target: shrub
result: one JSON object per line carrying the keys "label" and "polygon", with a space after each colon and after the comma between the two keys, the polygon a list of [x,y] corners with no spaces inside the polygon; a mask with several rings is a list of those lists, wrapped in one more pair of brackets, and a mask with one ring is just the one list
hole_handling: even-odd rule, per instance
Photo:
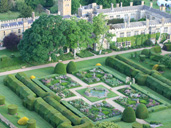
{"label": "shrub", "polygon": [[95,125],[93,128],[119,128],[121,127],[116,124],[112,122],[99,122],[96,124]]}
{"label": "shrub", "polygon": [[33,75],[29,77],[31,78],[29,79],[33,79],[37,78]]}
{"label": "shrub", "polygon": [[144,44],[144,45],[149,46],[153,45],[153,42],[149,39],[145,41]]}
{"label": "shrub", "polygon": [[140,59],[141,61],[145,61],[146,56],[144,55],[140,55]]}
{"label": "shrub", "polygon": [[148,116],[148,111],[146,105],[142,104],[139,104],[137,108],[136,109],[136,117],[140,119],[146,119]]}
{"label": "shrub", "polygon": [[159,66],[158,64],[155,64],[152,69],[154,70],[158,70]]}
{"label": "shrub", "polygon": [[5,97],[4,96],[0,96],[0,105],[4,105],[5,103]]}
{"label": "shrub", "polygon": [[161,71],[165,71],[166,66],[164,65],[159,65],[159,66],[158,70]]}
{"label": "shrub", "polygon": [[58,63],[57,63],[56,67],[55,65],[54,73],[59,74],[66,74],[66,68],[64,64],[60,62]]}
{"label": "shrub", "polygon": [[150,53],[150,50],[148,49],[143,49],[141,52],[141,54],[147,56],[145,57],[149,57]]}
{"label": "shrub", "polygon": [[150,128],[152,127],[148,124],[143,124],[143,128]]}
{"label": "shrub", "polygon": [[159,46],[153,46],[155,47],[151,48],[151,52],[158,53],[162,52],[161,51],[161,47]]}
{"label": "shrub", "polygon": [[34,119],[29,119],[27,123],[27,125],[28,123],[27,128],[36,128],[36,120]]}
{"label": "shrub", "polygon": [[71,73],[70,74],[76,71],[77,69],[75,62],[71,61],[67,64],[67,73]]}
{"label": "shrub", "polygon": [[146,80],[148,75],[142,73],[138,73],[135,77],[136,80],[139,85],[145,85]]}
{"label": "shrub", "polygon": [[103,66],[99,63],[98,63],[94,66]]}
{"label": "shrub", "polygon": [[128,107],[126,108],[125,109],[123,113],[122,118],[122,120],[125,122],[129,122],[127,123],[134,122],[136,120],[135,111],[132,109],[134,108]]}
{"label": "shrub", "polygon": [[171,51],[171,43],[165,43],[163,47],[163,49],[167,51]]}
{"label": "shrub", "polygon": [[132,128],[143,128],[143,125],[137,122],[136,122],[132,124]]}
{"label": "shrub", "polygon": [[13,105],[9,105],[8,108],[8,114],[13,115],[15,115],[16,114],[18,109],[17,105],[11,104]]}
{"label": "shrub", "polygon": [[29,119],[26,117],[22,117],[24,118],[19,119],[17,123],[20,125],[26,125]]}

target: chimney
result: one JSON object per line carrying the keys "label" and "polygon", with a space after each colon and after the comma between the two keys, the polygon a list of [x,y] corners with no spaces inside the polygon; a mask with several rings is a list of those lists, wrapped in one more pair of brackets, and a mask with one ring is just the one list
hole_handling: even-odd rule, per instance
{"label": "chimney", "polygon": [[119,7],[119,3],[117,3],[116,5],[117,9]]}
{"label": "chimney", "polygon": [[34,22],[35,20],[35,12],[32,12],[32,18]]}
{"label": "chimney", "polygon": [[146,27],[149,27],[149,22],[150,22],[148,18],[146,20]]}
{"label": "chimney", "polygon": [[103,9],[103,5],[100,5],[100,9]]}
{"label": "chimney", "polygon": [[58,11],[58,15],[61,15],[60,11]]}
{"label": "chimney", "polygon": [[111,10],[114,10],[113,5],[113,3],[111,3]]}
{"label": "chimney", "polygon": [[130,6],[133,6],[133,2],[130,2]]}
{"label": "chimney", "polygon": [[165,18],[162,18],[161,20],[162,26],[164,26],[165,20]]}
{"label": "chimney", "polygon": [[153,8],[153,2],[150,2],[150,8]]}
{"label": "chimney", "polygon": [[144,1],[141,1],[141,5],[144,5]]}
{"label": "chimney", "polygon": [[122,1],[121,3],[121,8],[122,6]]}

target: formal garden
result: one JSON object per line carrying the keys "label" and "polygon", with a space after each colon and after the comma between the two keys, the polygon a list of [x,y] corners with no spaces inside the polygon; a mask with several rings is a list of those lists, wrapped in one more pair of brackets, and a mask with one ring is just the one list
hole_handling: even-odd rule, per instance
{"label": "formal garden", "polygon": [[111,105],[105,101],[100,102],[102,103],[98,103],[91,105],[87,104],[84,100],[80,99],[76,99],[78,100],[74,100],[67,102],[84,114],[93,121],[99,121],[103,119],[107,119],[115,116],[121,115],[121,111],[120,111],[117,109],[116,109]]}
{"label": "formal garden", "polygon": [[69,77],[65,75],[53,75],[51,76],[47,76],[49,77],[39,79],[39,81],[43,83],[46,86],[56,93],[56,94],[62,98],[66,98],[71,97],[76,95],[74,94],[68,90],[70,89],[80,87],[80,85],[76,82],[74,81]]}
{"label": "formal garden", "polygon": [[[101,68],[99,67],[100,68],[96,67],[98,68],[94,68],[87,70],[85,70],[74,73],[75,76],[82,80],[86,83],[88,84],[92,84],[101,82],[105,82],[107,84],[112,87],[116,87],[122,85],[124,85],[124,82],[115,77],[114,75],[108,72],[107,72]],[[100,63],[99,66],[101,65]],[[98,64],[97,65],[98,67]]]}

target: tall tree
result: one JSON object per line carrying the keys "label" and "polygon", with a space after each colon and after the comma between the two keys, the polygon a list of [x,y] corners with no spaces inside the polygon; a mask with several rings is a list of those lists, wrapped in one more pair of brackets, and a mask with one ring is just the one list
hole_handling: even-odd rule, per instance
{"label": "tall tree", "polygon": [[52,0],[46,0],[45,6],[48,7],[52,7],[54,5],[54,1]]}
{"label": "tall tree", "polygon": [[12,33],[11,33],[3,39],[3,46],[5,47],[9,50],[17,50],[17,45],[19,44],[20,40],[20,39],[16,34]]}
{"label": "tall tree", "polygon": [[116,5],[116,0],[96,0],[96,3],[100,5],[103,5],[103,8],[110,8],[111,7],[111,3],[114,3],[112,4]]}
{"label": "tall tree", "polygon": [[18,46],[18,48],[22,57],[24,61],[31,62],[29,61],[42,62],[46,62],[50,58],[53,53],[59,53],[59,49],[60,49],[64,46],[66,42],[66,38],[64,34],[65,30],[66,30],[67,22],[64,20],[63,20],[61,16],[55,16],[49,15],[51,16],[43,15],[41,17],[33,23],[31,28],[26,30],[23,35],[23,39],[20,42]]}
{"label": "tall tree", "polygon": [[95,34],[95,38],[94,39],[95,43],[97,43],[99,51],[99,54],[101,54],[103,47],[103,43],[107,33],[108,33],[109,27],[108,25],[107,27],[107,21],[105,19],[105,14],[104,16],[101,12],[99,15],[93,18],[93,33]]}
{"label": "tall tree", "polygon": [[23,17],[21,18],[26,17],[31,17],[32,13],[32,8],[31,7],[26,5],[25,3],[20,11],[20,17]]}
{"label": "tall tree", "polygon": [[9,10],[8,0],[0,0],[0,11],[1,13],[6,12]]}
{"label": "tall tree", "polygon": [[80,7],[80,0],[72,0],[72,14],[74,14],[78,12],[78,8]]}

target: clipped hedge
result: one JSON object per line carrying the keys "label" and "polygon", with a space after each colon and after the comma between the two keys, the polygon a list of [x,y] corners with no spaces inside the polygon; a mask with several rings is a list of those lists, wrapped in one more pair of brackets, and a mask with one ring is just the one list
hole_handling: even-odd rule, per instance
{"label": "clipped hedge", "polygon": [[29,119],[27,123],[27,128],[36,128],[36,120],[34,119]]}
{"label": "clipped hedge", "polygon": [[17,79],[19,80],[29,88],[36,94],[38,95],[36,96],[42,97],[46,96],[46,92],[36,84],[28,77],[27,78],[26,74],[22,73],[17,73],[16,76]]}
{"label": "clipped hedge", "polygon": [[16,78],[14,75],[7,75],[3,82],[4,82],[4,85],[8,86],[10,88],[19,96],[23,99],[30,95],[33,95],[31,96],[36,97],[36,94],[30,90],[30,89],[17,79]]}
{"label": "clipped hedge", "polygon": [[161,47],[159,46],[153,46],[155,47],[151,48],[151,52],[157,53],[161,53]]}
{"label": "clipped hedge", "polygon": [[165,43],[163,47],[163,49],[167,51],[171,51],[171,43]]}
{"label": "clipped hedge", "polygon": [[171,86],[171,81],[168,79],[156,73],[153,73],[151,76],[155,78],[168,85]]}
{"label": "clipped hedge", "polygon": [[66,74],[66,66],[62,63],[60,62],[56,64],[54,71],[54,73],[59,74]]}
{"label": "clipped hedge", "polygon": [[135,121],[136,119],[135,111],[132,109],[134,108],[128,107],[126,108],[125,109],[122,115],[122,120],[125,122],[130,123]]}
{"label": "clipped hedge", "polygon": [[122,61],[135,68],[136,69],[137,69],[147,74],[151,74],[151,70],[147,69],[142,66],[138,64],[137,64],[129,59],[126,58],[121,55],[117,55],[116,58]]}
{"label": "clipped hedge", "polygon": [[135,78],[136,82],[140,85],[145,85],[146,80],[148,76],[147,74],[139,73],[135,76]]}
{"label": "clipped hedge", "polygon": [[146,56],[147,57],[151,56],[150,55],[150,50],[148,49],[143,49],[141,52],[141,54]]}
{"label": "clipped hedge", "polygon": [[142,104],[139,104],[136,109],[136,117],[140,119],[145,119],[149,116],[148,111],[146,105]]}
{"label": "clipped hedge", "polygon": [[67,64],[66,70],[68,71],[66,72],[71,74],[77,70],[75,62],[71,61]]}
{"label": "clipped hedge", "polygon": [[0,105],[4,105],[5,103],[5,97],[0,95]]}
{"label": "clipped hedge", "polygon": [[17,113],[18,107],[17,105],[13,104],[11,105],[9,105],[8,108],[8,114],[13,115],[15,115]]}

